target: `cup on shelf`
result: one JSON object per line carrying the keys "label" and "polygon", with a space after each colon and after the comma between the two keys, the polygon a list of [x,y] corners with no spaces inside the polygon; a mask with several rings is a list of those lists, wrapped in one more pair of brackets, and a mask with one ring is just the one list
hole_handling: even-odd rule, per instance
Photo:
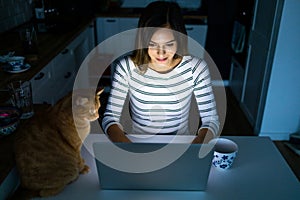
{"label": "cup on shelf", "polygon": [[225,170],[231,168],[232,165],[237,155],[238,150],[238,146],[234,141],[224,138],[218,138],[216,139],[215,140],[214,155],[212,163],[214,167],[218,168],[216,169]]}
{"label": "cup on shelf", "polygon": [[20,70],[21,68],[24,64],[25,57],[21,56],[12,56],[8,58],[7,61],[10,66],[11,66],[12,70]]}
{"label": "cup on shelf", "polygon": [[10,95],[10,100],[13,106],[14,106],[20,109],[22,113],[21,115],[21,119],[27,119],[33,116],[34,113],[33,108],[32,92],[31,83],[28,81],[24,81],[18,80],[20,81],[14,81],[8,84],[8,87]]}

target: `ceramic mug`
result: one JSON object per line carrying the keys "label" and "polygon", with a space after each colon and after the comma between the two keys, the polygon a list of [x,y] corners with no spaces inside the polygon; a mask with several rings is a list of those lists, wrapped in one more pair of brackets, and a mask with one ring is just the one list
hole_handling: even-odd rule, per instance
{"label": "ceramic mug", "polygon": [[216,141],[214,149],[214,155],[212,163],[217,169],[224,170],[229,169],[232,165],[237,155],[238,149],[238,145],[234,142],[231,140],[224,138],[217,138]]}

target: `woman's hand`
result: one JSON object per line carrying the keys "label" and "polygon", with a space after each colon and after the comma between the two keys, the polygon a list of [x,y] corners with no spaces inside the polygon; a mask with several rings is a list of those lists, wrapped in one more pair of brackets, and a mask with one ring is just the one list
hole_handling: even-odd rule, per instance
{"label": "woman's hand", "polygon": [[211,140],[214,139],[214,135],[213,132],[212,132],[208,129],[206,128],[201,129],[199,130],[197,135],[193,141],[191,142],[194,143],[202,143],[206,144],[207,143]]}
{"label": "woman's hand", "polygon": [[110,126],[107,131],[107,134],[109,138],[112,142],[129,142],[127,143],[131,142],[128,137],[127,138],[124,132],[117,124],[114,124]]}

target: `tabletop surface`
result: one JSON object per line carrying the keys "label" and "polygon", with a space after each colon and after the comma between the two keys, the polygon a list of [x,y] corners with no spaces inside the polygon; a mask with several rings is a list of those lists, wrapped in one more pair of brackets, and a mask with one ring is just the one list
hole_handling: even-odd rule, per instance
{"label": "tabletop surface", "polygon": [[[88,174],[82,175],[74,182],[70,184],[58,195],[47,199],[63,200],[70,199],[107,199],[111,200],[118,199],[127,199],[168,200],[187,199],[191,200],[198,199],[217,199],[215,200],[238,199],[248,200],[259,199],[298,199],[300,196],[300,183],[287,164],[269,137],[245,136],[231,136],[225,137],[233,140],[238,144],[239,148],[238,154],[233,165],[229,170],[221,171],[212,166],[209,177],[206,191],[168,191],[122,190],[101,190],[98,179],[94,157],[93,158],[92,143],[99,141],[107,141],[106,135],[100,134],[90,134],[86,139],[82,150],[82,154],[86,162],[89,166],[91,170]],[[156,136],[147,140],[137,137],[131,139],[134,141],[170,141],[171,136]],[[184,136],[180,140],[184,142],[191,141],[191,137]]]}

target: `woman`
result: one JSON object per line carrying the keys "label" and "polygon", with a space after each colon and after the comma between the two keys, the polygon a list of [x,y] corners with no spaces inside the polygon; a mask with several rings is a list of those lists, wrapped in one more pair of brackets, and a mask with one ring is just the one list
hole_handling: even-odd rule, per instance
{"label": "woman", "polygon": [[126,56],[120,59],[115,62],[116,67],[111,92],[103,119],[102,126],[105,132],[113,142],[130,142],[123,130],[119,122],[124,103],[127,95],[129,95],[130,111],[133,125],[131,134],[189,134],[188,125],[188,119],[192,94],[195,95],[202,124],[197,133],[192,133],[198,135],[192,143],[198,143],[207,142],[218,135],[219,127],[219,123],[208,67],[205,61],[192,56],[187,55],[187,35],[183,19],[180,8],[176,3],[170,2],[162,2],[156,1],[148,5],[143,12],[139,20],[138,28],[136,39],[136,49],[132,56]]}

